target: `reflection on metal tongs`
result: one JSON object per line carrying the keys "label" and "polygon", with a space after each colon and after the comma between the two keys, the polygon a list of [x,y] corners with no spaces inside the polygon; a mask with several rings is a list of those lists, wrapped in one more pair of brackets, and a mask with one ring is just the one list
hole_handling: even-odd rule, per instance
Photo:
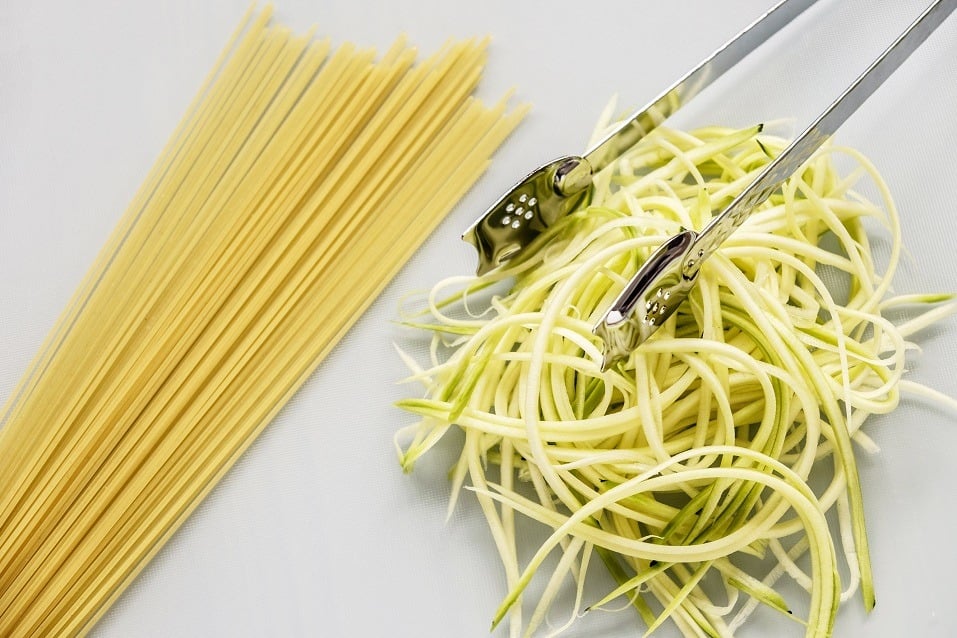
{"label": "reflection on metal tongs", "polygon": [[[802,133],[756,177],[754,181],[699,233],[688,229],[670,238],[644,263],[593,330],[604,340],[604,368],[628,355],[656,331],[685,300],[696,281],[702,262],[709,257],[783,181],[787,180],[957,7],[957,0],[936,0]],[[544,230],[585,201],[589,193],[592,177],[757,47],[810,6],[816,0],[783,0],[581,156],[566,156],[537,169],[508,192],[465,232],[462,238],[474,245],[479,253],[478,274],[484,274],[516,256]]]}

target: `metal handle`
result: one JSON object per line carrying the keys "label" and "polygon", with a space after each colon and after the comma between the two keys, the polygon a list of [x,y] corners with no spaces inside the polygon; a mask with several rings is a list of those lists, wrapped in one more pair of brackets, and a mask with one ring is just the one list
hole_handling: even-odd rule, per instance
{"label": "metal handle", "polygon": [[594,173],[601,170],[648,134],[664,120],[697,95],[809,7],[817,0],[783,0],[762,15],[645,106],[634,113],[618,127],[584,153],[584,158]]}
{"label": "metal handle", "polygon": [[603,168],[646,135],[662,120],[673,113],[787,24],[816,0],[782,0],[749,26],[587,151],[583,156],[565,156],[544,165],[529,174],[501,197],[462,234],[463,239],[474,245],[478,253],[478,274],[483,274],[518,256],[548,228],[582,204],[587,199],[594,174]]}
{"label": "metal handle", "polygon": [[686,268],[696,268],[748,218],[755,207],[764,201],[782,183],[799,169],[813,154],[884,82],[957,7],[957,0],[937,0],[925,10],[846,90],[775,159],[769,163],[753,182],[717,217],[712,220],[699,235],[694,247],[699,254],[695,263],[686,264]]}
{"label": "metal handle", "polygon": [[[601,336],[605,344],[604,368],[614,361],[625,357],[659,328],[677,309],[692,289],[703,262],[748,218],[755,207],[764,201],[785,180],[801,167],[812,155],[957,7],[957,0],[936,0],[806,129],[776,158],[767,165],[753,182],[698,234],[686,231],[666,241],[639,270],[595,327],[595,333]],[[688,233],[694,235],[689,242]]]}

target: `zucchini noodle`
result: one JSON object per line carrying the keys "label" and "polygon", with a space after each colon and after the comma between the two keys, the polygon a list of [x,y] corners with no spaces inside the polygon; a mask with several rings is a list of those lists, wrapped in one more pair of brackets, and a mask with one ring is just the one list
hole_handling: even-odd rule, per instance
{"label": "zucchini noodle", "polygon": [[[452,507],[466,485],[477,496],[504,566],[508,592],[493,618],[493,628],[507,617],[511,636],[533,635],[543,627],[563,581],[575,581],[577,603],[567,629],[583,605],[610,608],[618,598],[636,609],[650,633],[670,619],[685,636],[732,636],[760,603],[799,620],[775,586],[785,574],[808,593],[806,635],[830,636],[838,604],[859,592],[868,611],[875,600],[853,440],[865,451],[877,448],[860,429],[869,415],[889,413],[898,403],[909,336],[955,310],[950,295],[888,295],[902,245],[897,213],[887,186],[867,159],[853,149],[826,146],[764,203],[703,267],[691,297],[654,337],[603,374],[600,343],[590,330],[655,247],[683,228],[703,229],[787,144],[758,126],[741,130],[713,127],[688,132],[659,128],[595,178],[592,200],[545,231],[521,258],[479,278],[452,277],[435,285],[422,311],[408,313],[405,323],[432,333],[431,360],[425,368],[403,354],[426,396],[399,401],[399,406],[421,418],[395,435],[401,464],[407,471],[454,426],[465,432],[460,457],[452,471]],[[519,564],[515,513],[543,524],[551,533],[526,563]],[[598,600],[586,600],[585,569],[596,553],[619,585]],[[523,595],[544,564],[551,567],[528,622],[523,620]],[[868,235],[878,225],[889,239],[889,253],[878,261]],[[897,327],[881,313],[902,306],[911,307],[911,319]],[[863,177],[879,194],[877,205],[855,190]],[[912,382],[903,382],[910,393],[935,396]],[[828,480],[811,490],[812,473]]]}

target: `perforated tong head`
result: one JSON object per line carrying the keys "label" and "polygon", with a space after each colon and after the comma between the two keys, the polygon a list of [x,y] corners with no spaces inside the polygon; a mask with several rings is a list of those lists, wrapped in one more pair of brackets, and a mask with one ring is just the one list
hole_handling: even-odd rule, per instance
{"label": "perforated tong head", "polygon": [[516,256],[547,228],[582,204],[588,194],[595,169],[585,157],[567,156],[546,164],[528,175],[501,198],[462,235],[463,239],[473,244],[478,252],[477,274],[482,275]]}
{"label": "perforated tong head", "polygon": [[583,203],[589,194],[593,176],[652,131],[663,121],[771,36],[812,4],[816,0],[785,0],[777,5],[716,51],[645,106],[634,113],[580,156],[566,156],[555,160],[535,170],[514,186],[465,231],[463,239],[474,245],[478,252],[478,275],[484,274],[521,254],[543,231]]}
{"label": "perforated tong head", "polygon": [[[936,0],[843,92],[718,215],[701,231],[685,230],[665,241],[646,261],[595,326],[594,333],[604,340],[603,371],[616,361],[625,359],[675,312],[694,287],[702,264],[785,180],[797,171],[813,154],[957,7],[957,0]],[[816,0],[783,0],[606,136],[582,156],[567,156],[539,168],[510,190],[465,232],[462,237],[478,249],[480,275],[521,254],[543,231],[584,202],[590,192],[592,177],[776,32],[813,4]]]}

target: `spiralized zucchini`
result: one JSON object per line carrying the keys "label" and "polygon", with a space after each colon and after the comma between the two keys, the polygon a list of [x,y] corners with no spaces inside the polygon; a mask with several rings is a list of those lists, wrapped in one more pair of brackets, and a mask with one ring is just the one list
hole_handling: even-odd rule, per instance
{"label": "spiralized zucchini", "polygon": [[[869,415],[890,412],[898,404],[908,336],[953,310],[949,295],[888,296],[900,252],[900,228],[888,188],[869,161],[850,148],[825,147],[778,191],[704,265],[688,303],[628,359],[602,374],[600,342],[591,332],[596,321],[640,265],[664,239],[684,228],[702,229],[787,143],[757,127],[741,130],[713,127],[689,133],[661,127],[597,177],[591,202],[547,230],[524,257],[482,277],[453,277],[440,282],[428,296],[426,310],[405,323],[432,332],[431,361],[425,368],[403,354],[426,395],[398,403],[421,420],[397,433],[400,462],[407,471],[454,426],[464,431],[461,454],[452,471],[452,508],[464,485],[476,493],[504,567],[509,592],[494,616],[493,627],[508,616],[511,636],[535,634],[567,580],[577,582],[576,606],[564,628],[586,609],[631,604],[650,633],[670,618],[685,636],[731,636],[760,603],[798,619],[775,586],[785,574],[809,593],[806,635],[829,636],[839,602],[860,591],[866,609],[873,607],[874,595],[855,451],[876,448],[861,428]],[[519,563],[515,514],[530,517],[553,531],[530,560]],[[620,585],[601,599],[585,601],[585,574],[596,553]],[[888,307],[914,305],[912,320],[896,326],[885,317]],[[880,196],[878,206],[854,190],[862,176]],[[543,580],[536,601],[521,603],[523,593],[535,575]],[[883,267],[878,268],[868,235],[880,230]],[[812,491],[807,482],[813,471],[829,479]],[[849,161],[857,166],[845,174],[837,167]]]}

